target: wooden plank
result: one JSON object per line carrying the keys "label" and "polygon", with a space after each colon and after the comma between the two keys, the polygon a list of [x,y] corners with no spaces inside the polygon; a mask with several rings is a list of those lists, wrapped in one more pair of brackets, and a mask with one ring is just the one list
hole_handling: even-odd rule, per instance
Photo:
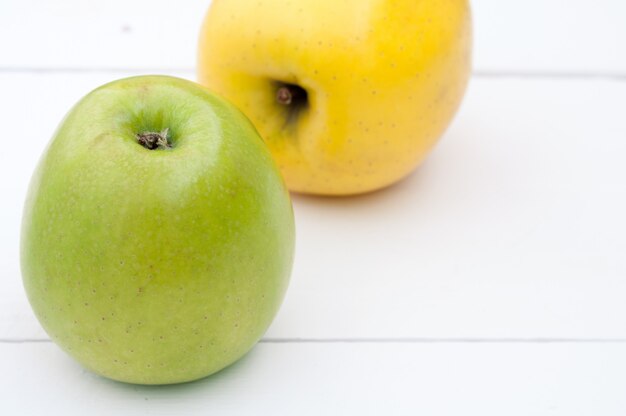
{"label": "wooden plank", "polygon": [[[211,1],[184,0],[172,1],[138,0],[133,1],[113,0],[93,4],[78,0],[68,0],[61,2],[43,2],[36,0],[0,2],[0,40],[0,68],[161,68],[194,68],[196,59],[196,44],[200,23]],[[626,73],[626,56],[623,52],[623,45],[626,40],[626,3],[620,0],[597,0],[592,7],[585,0],[529,0],[522,2],[505,2],[497,0],[478,0],[472,2],[475,19],[475,67],[480,72],[545,72]]]}
{"label": "wooden plank", "polygon": [[[428,162],[413,175],[392,189],[360,197],[333,199],[294,196],[298,234],[296,263],[289,292],[281,312],[266,336],[273,338],[303,338],[490,337],[625,338],[626,236],[626,164],[622,163],[626,148],[623,104],[626,100],[626,82],[593,80],[489,79],[475,78],[461,113]],[[3,201],[0,228],[0,338],[45,338],[28,307],[19,278],[18,245],[21,207],[30,174],[45,145],[65,111],[83,94],[112,77],[106,73],[48,74],[1,74],[0,88],[8,98],[0,102],[0,113],[4,114],[5,151],[0,152],[0,186]]]}
{"label": "wooden plank", "polygon": [[599,0],[592,4],[583,0],[530,0],[515,2],[496,0],[476,0],[472,2],[474,10],[475,22],[476,70],[485,72],[558,73],[585,73],[626,74],[626,54],[623,46],[626,41],[626,2],[619,0]]}
{"label": "wooden plank", "polygon": [[91,4],[75,0],[68,0],[60,2],[41,2],[37,0],[3,2],[0,5],[0,35],[1,39],[18,41],[5,41],[0,44],[0,67],[107,68],[191,68],[195,63],[195,53],[200,24],[211,0],[150,1],[146,0],[136,1],[113,0]]}
{"label": "wooden plank", "polygon": [[17,344],[0,344],[0,366],[4,373],[0,380],[0,413],[25,415],[62,414],[117,415],[142,414],[297,415],[343,414],[348,415],[413,415],[417,414],[440,415],[476,414],[485,415],[535,416],[584,415],[622,416],[626,411],[626,396],[622,393],[626,379],[626,361],[623,344],[382,344],[260,344],[240,362],[213,377],[189,384],[161,387],[135,386],[108,381],[82,369],[51,343]]}

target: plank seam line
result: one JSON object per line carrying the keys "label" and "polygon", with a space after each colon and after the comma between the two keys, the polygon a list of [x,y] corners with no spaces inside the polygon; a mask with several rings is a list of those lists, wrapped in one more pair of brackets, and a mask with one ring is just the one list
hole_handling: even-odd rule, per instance
{"label": "plank seam line", "polygon": [[570,72],[566,71],[522,71],[508,70],[502,71],[480,70],[474,70],[472,73],[473,76],[479,78],[517,78],[540,79],[563,79],[586,80],[597,80],[626,81],[626,73],[620,72],[594,72],[574,71]]}
{"label": "plank seam line", "polygon": [[[564,79],[595,80],[599,79],[617,81],[626,81],[626,73],[622,72],[596,72],[574,71],[526,71],[522,70],[518,71],[514,70],[473,70],[472,75],[478,78],[519,78],[542,79]],[[176,72],[194,73],[196,69],[188,67],[139,67],[135,68],[117,67],[20,67],[0,66],[0,73],[30,73],[51,74],[74,73],[126,73],[130,72],[134,73],[141,72],[145,73]]]}
{"label": "plank seam line", "polygon": [[566,338],[534,337],[525,338],[521,337],[517,338],[513,337],[509,338],[467,337],[460,338],[430,337],[382,337],[378,338],[357,337],[353,338],[264,338],[259,342],[268,343],[413,343],[417,344],[436,343],[444,344],[477,343],[626,343],[626,339],[620,338]]}
{"label": "plank seam line", "polygon": [[[263,338],[258,342],[268,344],[291,343],[295,344],[300,343],[339,344],[337,343],[366,344],[463,344],[548,344],[554,343],[567,344],[588,344],[592,343],[613,344],[619,344],[626,343],[626,338],[562,338],[540,337],[516,338],[512,337],[508,338],[452,338],[408,337],[392,338],[394,337],[382,338],[360,338]],[[0,338],[0,344],[47,343],[51,343],[51,339],[39,338]]]}

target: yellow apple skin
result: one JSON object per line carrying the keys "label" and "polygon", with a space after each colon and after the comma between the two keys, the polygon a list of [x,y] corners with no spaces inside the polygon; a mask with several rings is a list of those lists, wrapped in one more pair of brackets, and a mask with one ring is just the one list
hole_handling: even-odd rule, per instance
{"label": "yellow apple skin", "polygon": [[[471,15],[467,0],[214,0],[202,27],[199,45],[198,77],[200,82],[234,102],[254,123],[269,147],[280,168],[290,190],[301,193],[332,195],[358,194],[385,187],[403,178],[422,162],[447,127],[459,106],[468,81],[471,63]],[[306,91],[307,103],[296,108],[277,102],[277,90],[285,84],[298,85]]]}

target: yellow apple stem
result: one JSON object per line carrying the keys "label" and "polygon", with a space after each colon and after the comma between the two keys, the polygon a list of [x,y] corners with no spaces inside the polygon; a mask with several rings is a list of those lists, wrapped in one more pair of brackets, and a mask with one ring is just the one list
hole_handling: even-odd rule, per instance
{"label": "yellow apple stem", "polygon": [[277,90],[276,95],[276,101],[280,104],[286,106],[294,105],[295,106],[300,106],[306,104],[307,96],[306,90],[301,87],[297,85],[285,84],[280,86]]}
{"label": "yellow apple stem", "polygon": [[280,87],[277,91],[276,98],[278,103],[284,105],[290,105],[292,102],[293,98],[293,94],[291,90],[286,86],[282,86],[284,87]]}
{"label": "yellow apple stem", "polygon": [[168,135],[169,129],[165,128],[162,132],[143,132],[136,135],[138,143],[149,150],[169,148],[173,147],[168,140]]}

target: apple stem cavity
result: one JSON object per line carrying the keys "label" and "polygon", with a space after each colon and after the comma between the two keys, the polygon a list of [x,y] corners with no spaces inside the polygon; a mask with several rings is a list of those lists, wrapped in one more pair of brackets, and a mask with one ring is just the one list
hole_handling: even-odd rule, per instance
{"label": "apple stem cavity", "polygon": [[169,128],[165,128],[162,132],[144,132],[136,134],[137,141],[144,147],[150,150],[161,149],[168,149],[172,147],[168,139]]}

